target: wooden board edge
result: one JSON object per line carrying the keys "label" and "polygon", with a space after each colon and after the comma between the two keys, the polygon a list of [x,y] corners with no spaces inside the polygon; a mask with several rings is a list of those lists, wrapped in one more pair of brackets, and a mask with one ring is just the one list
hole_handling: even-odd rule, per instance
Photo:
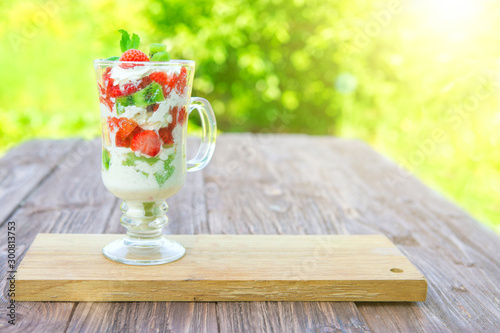
{"label": "wooden board edge", "polygon": [[126,281],[97,280],[93,281],[73,281],[17,280],[17,286],[16,301],[97,302],[163,301],[200,302],[233,301],[318,301],[373,302],[421,302],[426,300],[427,290],[427,280],[388,281],[302,281],[252,281],[250,286],[248,281],[197,281],[193,280],[179,281]]}

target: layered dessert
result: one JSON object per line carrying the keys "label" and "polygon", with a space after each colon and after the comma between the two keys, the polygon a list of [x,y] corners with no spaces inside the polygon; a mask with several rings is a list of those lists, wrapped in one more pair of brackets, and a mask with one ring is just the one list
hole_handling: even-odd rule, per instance
{"label": "layered dessert", "polygon": [[109,191],[119,198],[147,202],[162,200],[173,195],[184,185],[186,174],[185,138],[187,111],[190,101],[192,67],[181,62],[169,61],[164,45],[154,44],[150,49],[149,56],[137,49],[139,43],[135,35],[131,38],[123,32],[121,44],[123,54],[119,57],[104,59],[96,64],[100,67],[97,71],[101,113],[101,122],[103,139],[102,156],[102,176],[104,184]]}

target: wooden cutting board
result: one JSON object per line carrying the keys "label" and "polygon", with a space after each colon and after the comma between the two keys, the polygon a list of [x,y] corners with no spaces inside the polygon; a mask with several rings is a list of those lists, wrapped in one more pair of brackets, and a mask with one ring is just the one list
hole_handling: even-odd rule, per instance
{"label": "wooden cutting board", "polygon": [[111,234],[38,234],[19,267],[16,285],[16,301],[91,301],[95,302],[120,301],[425,301],[427,291],[427,280],[396,247],[389,239],[381,235],[168,235],[186,247],[186,255],[176,262],[154,266],[132,266],[111,262],[100,253],[104,245],[123,236]]}

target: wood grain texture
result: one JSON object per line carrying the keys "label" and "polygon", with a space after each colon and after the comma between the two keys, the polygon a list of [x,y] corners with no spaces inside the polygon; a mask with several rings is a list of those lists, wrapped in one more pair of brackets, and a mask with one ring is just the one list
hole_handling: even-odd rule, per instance
{"label": "wood grain texture", "polygon": [[184,244],[186,255],[179,260],[168,265],[146,266],[129,266],[112,262],[102,256],[102,248],[108,243],[122,237],[122,235],[70,234],[39,234],[33,243],[18,270],[16,299],[22,301],[266,301],[425,301],[427,289],[427,283],[422,275],[384,235],[345,236],[257,235],[172,235],[168,238]]}
{"label": "wood grain texture", "polygon": [[[79,141],[76,145],[74,140],[64,142],[54,141],[41,141],[26,152],[23,147],[25,163],[29,165],[28,155],[35,152],[34,167],[44,163],[54,168],[39,167],[46,172],[45,177],[34,186],[25,190],[27,195],[22,204],[18,206],[8,220],[16,222],[16,241],[17,263],[21,261],[27,249],[39,232],[82,232],[90,225],[99,230],[104,230],[98,225],[103,225],[109,214],[109,206],[114,204],[115,198],[98,187],[99,174],[91,168],[98,168],[101,157],[94,155],[98,146],[96,142]],[[18,322],[14,328],[5,321],[0,321],[0,329],[21,332],[59,332],[64,331],[68,324],[68,320],[74,307],[74,303],[36,303],[24,302],[17,305],[16,312]],[[1,242],[1,261],[6,263],[6,242]],[[54,149],[44,151],[43,163],[37,157],[37,144],[39,149]],[[22,190],[24,186],[30,186],[30,183],[20,179],[15,186]],[[6,265],[1,264],[3,291],[5,284]],[[4,312],[6,301],[5,294],[1,294],[0,309]],[[79,168],[89,171],[76,174],[72,171]],[[7,220],[2,223],[4,231]],[[8,153],[17,156],[19,152]],[[15,169],[15,163],[9,166]]]}
{"label": "wood grain texture", "polygon": [[29,141],[10,151],[0,160],[0,201],[2,204],[0,212],[0,221],[4,221],[18,206],[23,203],[25,198],[48,175],[73,147],[77,145],[77,140],[71,141]]}
{"label": "wood grain texture", "polygon": [[408,326],[401,326],[401,331],[418,331],[425,327],[437,331],[445,327],[453,331],[500,331],[499,289],[500,263],[497,255],[500,251],[499,237],[486,229],[462,210],[374,151],[363,142],[301,135],[226,135],[218,144],[218,149],[213,161],[205,171],[207,188],[207,202],[210,230],[217,233],[270,234],[365,234],[382,233],[389,237],[426,276],[429,281],[428,301],[407,306],[361,305],[358,308],[368,326],[377,331],[393,328],[397,321],[406,322]]}
{"label": "wood grain texture", "polygon": [[307,333],[342,332],[369,332],[370,330],[354,304],[349,302],[228,302],[217,302],[217,316],[221,332],[274,332]]}
{"label": "wood grain texture", "polygon": [[[87,232],[98,233],[115,228],[120,232],[125,232],[119,223],[119,201],[104,189],[101,177],[100,140],[89,141],[79,141],[75,147],[73,139],[68,141],[41,141],[39,145],[40,149],[60,145],[59,149],[64,156],[61,160],[59,154],[45,151],[47,164],[55,165],[52,171],[47,173],[44,179],[29,192],[29,198],[13,214],[9,220],[17,221],[17,244],[18,261],[19,263],[38,232],[62,233]],[[0,329],[22,332],[63,332],[73,318],[72,313],[79,311],[79,303],[40,303],[22,302],[17,311],[19,322],[14,328],[5,321],[0,321]],[[209,310],[215,313],[215,304],[208,304],[193,316],[186,312],[186,318],[181,317],[183,306],[173,302],[170,306],[172,312],[177,314],[178,324],[174,325],[178,331],[184,331],[192,326],[196,327],[200,321],[195,318],[207,318],[211,324],[206,327],[213,327],[216,317],[207,315]],[[118,320],[112,316],[127,318],[133,307],[126,304],[122,306],[123,312],[110,314],[111,320]],[[95,305],[87,318],[91,319],[93,315],[101,316],[102,312],[101,306]],[[3,316],[5,312],[6,297],[2,294],[0,311]],[[1,260],[5,263],[6,243],[2,242]],[[194,197],[184,193],[192,188],[188,187],[178,193],[185,197]],[[7,155],[17,156],[21,153],[15,150]],[[2,277],[5,277],[6,267],[2,265]],[[189,145],[193,146],[197,140],[189,140]],[[199,214],[201,222],[206,214]],[[9,166],[14,169],[17,165],[13,163]],[[2,289],[5,285],[5,279],[2,279]],[[196,204],[201,204],[198,195]],[[35,167],[39,160],[34,158]],[[190,217],[189,213],[181,216]],[[38,149],[30,146],[32,150]],[[101,332],[97,326],[96,331]],[[62,147],[67,147],[66,152]],[[193,211],[198,213],[199,209]]]}
{"label": "wood grain texture", "polygon": [[[361,142],[327,137],[310,137],[302,135],[272,135],[230,134],[219,136],[213,162],[203,171],[188,175],[189,185],[169,201],[171,222],[166,233],[254,234],[383,234],[389,237],[429,281],[428,299],[422,303],[387,304],[369,303],[312,303],[262,302],[248,303],[228,302],[208,303],[206,308],[184,313],[186,303],[165,303],[178,318],[169,317],[177,330],[164,328],[158,331],[189,331],[192,323],[204,322],[201,317],[212,323],[192,332],[248,332],[244,327],[252,327],[257,332],[305,332],[368,331],[493,332],[500,331],[499,251],[500,245],[499,237],[481,226],[465,212],[427,187]],[[13,216],[20,226],[19,247],[21,253],[38,232],[71,232],[75,233],[124,232],[116,220],[119,215],[116,200],[104,190],[99,173],[88,179],[91,168],[99,168],[99,145],[95,145],[89,159],[74,167],[71,173],[58,173],[58,178],[45,178],[40,182],[58,188],[72,177],[83,182],[71,191],[34,190],[29,193],[28,207],[18,207]],[[119,312],[107,303],[92,304],[78,303],[74,309],[71,303],[31,303],[21,320],[26,332],[57,332],[66,319],[69,331],[101,331],[99,325],[107,328],[131,322],[130,318],[137,309],[135,303],[119,303]],[[99,189],[96,200],[90,199],[96,207],[89,207],[84,198],[93,192],[91,188]],[[165,321],[157,316],[150,325],[157,328]],[[110,198],[102,202],[102,209],[112,216],[97,212],[104,194]],[[149,311],[163,303],[143,304]],[[182,204],[190,209],[175,212]],[[36,151],[41,149],[36,142],[31,149]],[[0,206],[9,199],[5,195],[0,201]],[[17,167],[9,162],[1,167]],[[146,326],[142,331],[157,331]],[[78,205],[71,195],[79,196]],[[106,322],[99,321],[105,314]]]}
{"label": "wood grain texture", "polygon": [[86,302],[82,303],[78,303],[67,331],[70,332],[177,332],[216,332],[218,329],[216,320],[215,307],[213,303],[187,303],[157,302],[105,303],[95,303]]}

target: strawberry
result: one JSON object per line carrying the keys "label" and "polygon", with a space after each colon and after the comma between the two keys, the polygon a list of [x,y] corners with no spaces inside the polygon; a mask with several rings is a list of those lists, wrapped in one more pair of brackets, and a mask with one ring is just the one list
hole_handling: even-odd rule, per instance
{"label": "strawberry", "polygon": [[187,81],[187,69],[184,67],[182,67],[181,72],[178,74],[174,74],[170,80],[168,85],[169,89],[169,92],[175,89],[176,90],[178,94],[183,94]]}
{"label": "strawberry", "polygon": [[135,135],[141,132],[142,130],[134,120],[122,117],[121,118],[109,117],[108,120],[108,125],[112,133],[116,133],[115,136],[115,145],[118,147],[130,147],[131,141]]}
{"label": "strawberry", "polygon": [[111,100],[110,97],[108,86],[109,84],[111,67],[107,67],[104,72],[102,77],[103,85],[100,84],[102,83],[98,83],[99,90],[99,94],[100,102],[105,105],[107,105],[111,112],[112,112],[114,104]]}
{"label": "strawberry", "polygon": [[161,85],[163,90],[164,96],[167,96],[168,92],[166,88],[167,88],[168,80],[169,80],[168,75],[164,72],[159,71],[157,72],[153,72],[149,77],[151,80],[156,82],[160,84]]}
{"label": "strawberry", "polygon": [[114,103],[108,98],[101,96],[99,98],[101,103],[107,106],[112,113]]}
{"label": "strawberry", "polygon": [[159,104],[152,104],[148,105],[146,109],[148,113],[149,112],[153,112],[157,111],[158,107],[159,109]]}
{"label": "strawberry", "polygon": [[[134,49],[130,49],[125,51],[122,55],[119,60],[120,61],[148,62],[149,60],[148,56],[144,53],[141,51]],[[131,68],[137,66],[133,64],[121,64],[120,67],[125,68]]]}
{"label": "strawberry", "polygon": [[175,89],[178,94],[183,94],[187,83],[187,69],[183,66],[179,74],[168,75],[164,72],[159,71],[153,73],[149,76],[151,80],[156,82],[160,84],[163,88],[165,98],[171,91]]}
{"label": "strawberry", "polygon": [[145,131],[140,127],[138,125],[126,138],[124,142],[126,145],[126,147],[130,147],[131,146],[131,142],[136,135]]}
{"label": "strawberry", "polygon": [[129,83],[125,84],[121,89],[119,85],[115,86],[111,77],[110,79],[111,85],[109,88],[109,93],[111,97],[120,97],[132,94],[144,88],[151,83],[151,79],[149,77],[146,77],[142,78],[139,84]]}
{"label": "strawberry", "polygon": [[166,73],[161,71],[157,71],[150,74],[149,77],[151,80],[156,82],[163,86],[167,84],[168,80],[168,77]]}
{"label": "strawberry", "polygon": [[130,147],[132,150],[150,156],[156,156],[160,152],[161,146],[161,142],[159,137],[157,133],[151,130],[146,130],[139,133],[134,136],[131,142]]}
{"label": "strawberry", "polygon": [[162,139],[163,144],[168,145],[173,144],[174,142],[173,134],[172,133],[175,127],[177,126],[178,122],[182,125],[184,122],[186,118],[186,110],[184,106],[180,111],[179,111],[178,107],[173,107],[175,108],[171,109],[172,121],[167,127],[160,128],[159,131],[160,138]]}
{"label": "strawberry", "polygon": [[179,94],[183,94],[185,88],[187,83],[187,69],[184,67],[182,67],[181,72],[180,74],[176,76],[175,88]]}
{"label": "strawberry", "polygon": [[173,129],[174,128],[169,126],[167,127],[160,128],[158,132],[163,144],[168,145],[170,145],[174,143],[174,140],[172,132]]}
{"label": "strawberry", "polygon": [[179,111],[177,119],[179,124],[183,125],[186,120],[187,112],[185,107],[181,107],[183,108]]}

